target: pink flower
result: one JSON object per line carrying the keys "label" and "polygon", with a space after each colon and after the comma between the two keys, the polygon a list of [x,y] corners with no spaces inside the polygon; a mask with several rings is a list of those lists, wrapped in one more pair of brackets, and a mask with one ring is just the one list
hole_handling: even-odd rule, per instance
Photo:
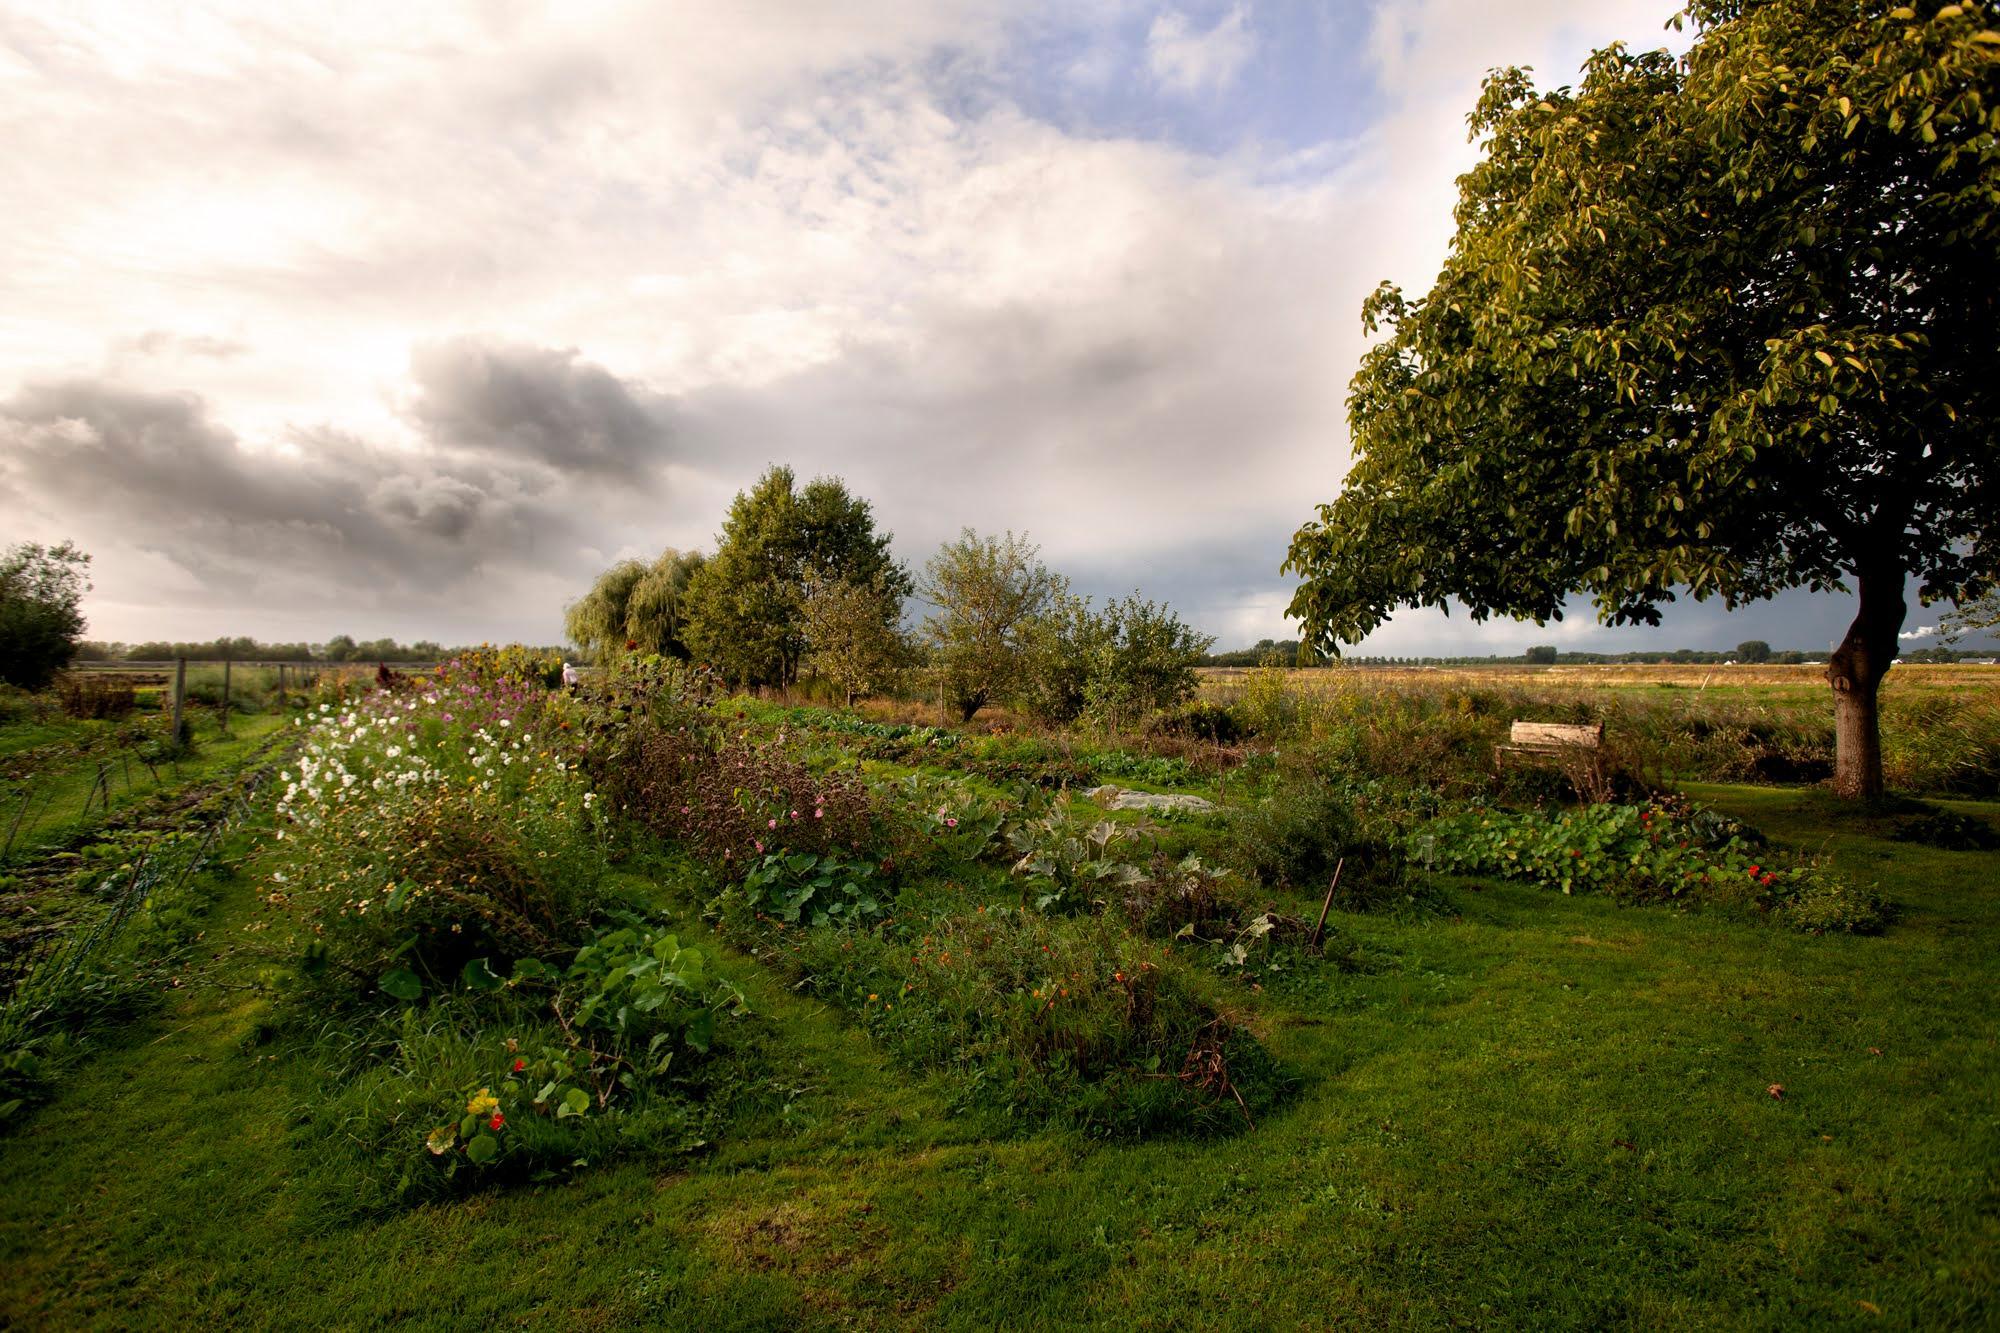
{"label": "pink flower", "polygon": [[754,842],[755,850],[760,854],[764,852],[764,845],[760,839]]}
{"label": "pink flower", "polygon": [[767,822],[767,828],[774,829],[777,827],[777,820],[773,818]]}
{"label": "pink flower", "polygon": [[947,828],[955,828],[959,822],[955,818],[949,818],[945,821]]}
{"label": "pink flower", "polygon": [[814,812],[814,818],[819,819],[824,817],[824,812],[823,808],[816,808]]}

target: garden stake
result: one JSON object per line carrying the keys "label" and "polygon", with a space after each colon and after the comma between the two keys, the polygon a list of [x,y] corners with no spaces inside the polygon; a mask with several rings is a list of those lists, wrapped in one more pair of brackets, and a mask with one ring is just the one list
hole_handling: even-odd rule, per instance
{"label": "garden stake", "polygon": [[1336,869],[1330,883],[1317,920],[1308,942],[1308,948],[1318,948],[1321,942],[1324,925],[1329,911],[1332,898],[1337,889],[1344,863],[1344,857],[1337,860]]}

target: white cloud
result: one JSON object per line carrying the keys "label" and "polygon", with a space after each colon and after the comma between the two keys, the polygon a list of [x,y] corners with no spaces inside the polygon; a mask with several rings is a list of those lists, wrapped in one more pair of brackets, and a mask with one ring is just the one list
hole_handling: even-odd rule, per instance
{"label": "white cloud", "polygon": [[[0,118],[12,184],[0,284],[0,401],[25,382],[77,384],[76,407],[200,396],[183,429],[208,443],[184,458],[195,522],[141,523],[113,488],[62,485],[63,426],[44,395],[0,447],[0,496],[27,536],[84,535],[99,553],[96,634],[350,631],[439,638],[553,637],[562,603],[608,556],[709,541],[728,495],[772,461],[847,477],[915,559],[961,524],[1030,530],[1054,561],[1104,592],[1140,585],[1231,640],[1285,634],[1279,561],[1290,533],[1345,469],[1345,386],[1362,348],[1358,304],[1381,277],[1426,286],[1449,235],[1453,177],[1469,159],[1462,120],[1490,63],[1572,70],[1591,45],[1656,29],[1655,3],[1592,6],[1587,32],[1554,0],[1497,7],[1435,0],[1383,6],[1370,49],[1386,98],[1337,151],[1209,156],[1171,143],[1066,132],[994,94],[1013,9],[997,2],[650,6],[308,8],[274,20],[263,5],[6,8],[0,3]],[[1202,29],[1173,11],[1151,23],[1148,57],[1163,88],[1220,90],[1253,54],[1241,7]],[[383,530],[410,570],[365,548]],[[310,563],[288,581],[287,550]]]}
{"label": "white cloud", "polygon": [[1245,8],[1239,3],[1204,31],[1184,14],[1174,9],[1155,17],[1147,38],[1148,67],[1162,89],[1183,96],[1223,90],[1235,81],[1254,52],[1255,40],[1247,25]]}

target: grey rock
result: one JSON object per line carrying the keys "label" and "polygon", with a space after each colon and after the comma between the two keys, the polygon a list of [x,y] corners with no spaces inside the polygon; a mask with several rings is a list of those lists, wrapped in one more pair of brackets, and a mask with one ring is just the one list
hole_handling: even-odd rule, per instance
{"label": "grey rock", "polygon": [[1087,796],[1096,803],[1110,810],[1130,810],[1195,814],[1212,813],[1216,808],[1212,802],[1197,796],[1171,793],[1165,794],[1124,790],[1114,785],[1105,785],[1088,791]]}

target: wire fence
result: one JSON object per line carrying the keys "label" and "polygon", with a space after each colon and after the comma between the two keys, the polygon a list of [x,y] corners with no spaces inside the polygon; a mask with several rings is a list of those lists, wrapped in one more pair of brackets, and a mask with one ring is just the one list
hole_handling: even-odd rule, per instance
{"label": "wire fence", "polygon": [[0,1052],[20,1043],[63,1006],[88,979],[94,963],[106,954],[142,910],[159,910],[177,902],[192,879],[210,865],[223,837],[253,814],[273,764],[258,763],[236,780],[222,801],[196,808],[185,827],[158,831],[142,845],[134,859],[109,872],[83,894],[85,909],[67,921],[44,928],[18,932],[0,943]]}

